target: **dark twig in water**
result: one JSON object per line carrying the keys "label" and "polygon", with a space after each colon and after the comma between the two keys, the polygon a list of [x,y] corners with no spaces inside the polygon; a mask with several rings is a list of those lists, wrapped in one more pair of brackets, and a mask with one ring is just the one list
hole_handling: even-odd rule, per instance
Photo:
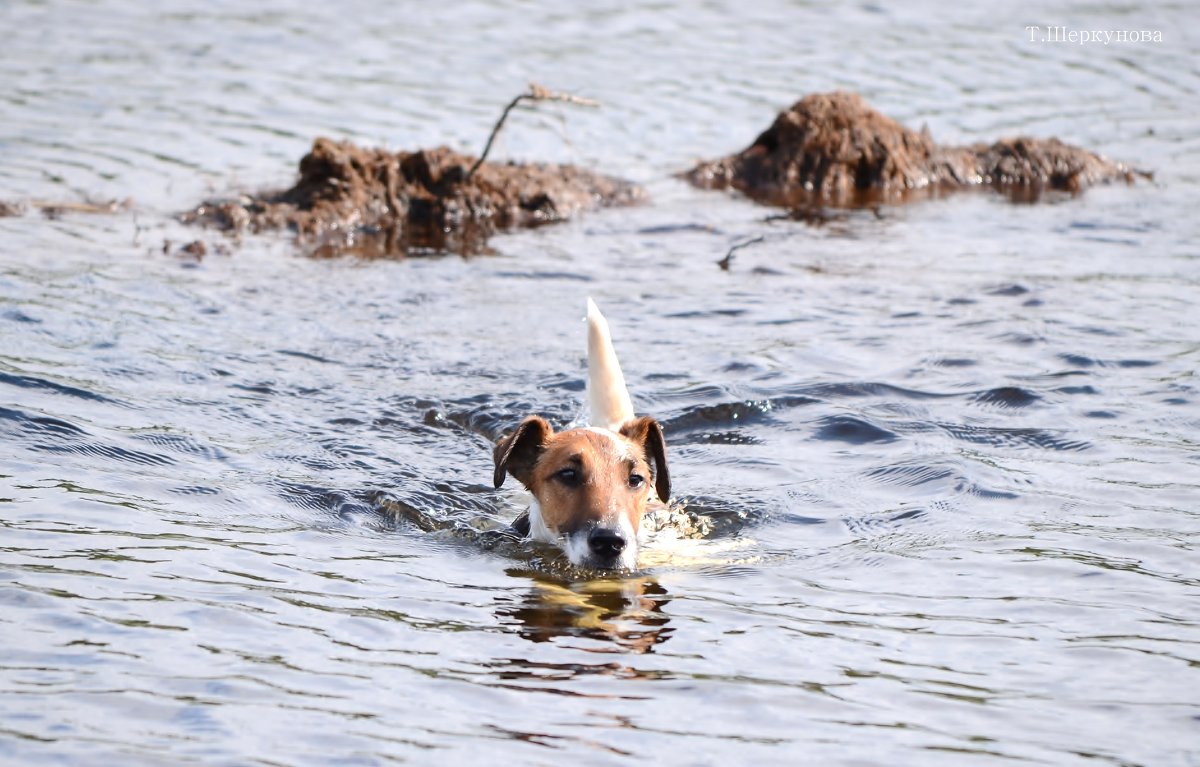
{"label": "dark twig in water", "polygon": [[764,241],[765,235],[758,236],[731,246],[724,258],[717,262],[718,266],[724,271],[728,271],[731,265],[735,252],[751,245]]}
{"label": "dark twig in water", "polygon": [[558,101],[582,106],[599,107],[600,102],[566,93],[553,91],[531,82],[528,91],[517,96],[506,106],[493,128],[480,156],[472,166],[466,175],[466,180],[470,179],[486,158],[499,132],[510,112],[522,102]]}

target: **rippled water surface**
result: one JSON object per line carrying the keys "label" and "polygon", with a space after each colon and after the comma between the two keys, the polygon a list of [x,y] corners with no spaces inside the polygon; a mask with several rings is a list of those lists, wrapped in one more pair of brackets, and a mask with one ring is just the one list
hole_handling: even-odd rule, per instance
{"label": "rippled water surface", "polygon": [[[402,4],[15,2],[0,3],[0,199],[26,201],[26,215],[0,219],[0,755],[5,764],[684,763],[1200,765],[1200,395],[1198,19],[1189,3],[1008,8],[782,3],[675,5],[482,3]],[[575,162],[645,183],[653,203],[493,240],[493,255],[380,261],[305,259],[285,237],[230,241],[174,223],[173,215],[207,195],[284,184],[315,135],[404,148],[442,144],[477,152],[502,105],[531,80],[601,100],[602,110],[551,108],[516,114],[501,136],[497,156]],[[981,193],[800,223],[728,195],[692,191],[673,176],[694,161],[738,150],[803,93],[855,89],[880,109],[949,143],[1052,134],[1155,172],[1155,181],[1024,206]],[[586,295],[608,312],[638,410],[658,416],[666,428],[675,487],[708,537],[655,534],[637,575],[594,581],[564,571],[552,550],[488,539],[528,502],[518,488],[491,489],[491,440],[533,411],[564,425],[581,414]],[[1162,31],[1163,42],[1107,46],[1030,42],[1025,24]],[[32,203],[130,200],[114,214],[38,214]],[[715,263],[736,243],[762,236],[722,270]],[[198,260],[178,247],[199,237],[208,253]]]}

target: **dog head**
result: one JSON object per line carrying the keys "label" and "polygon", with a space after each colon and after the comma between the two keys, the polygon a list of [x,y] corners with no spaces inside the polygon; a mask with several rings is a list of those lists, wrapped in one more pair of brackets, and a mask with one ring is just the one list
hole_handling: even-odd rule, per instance
{"label": "dog head", "polygon": [[510,473],[535,496],[529,513],[531,537],[558,544],[574,565],[603,569],[633,568],[636,564],[638,531],[653,490],[664,504],[671,494],[664,439],[660,425],[650,416],[632,419],[615,431],[596,428],[578,428],[556,433],[544,418],[533,416],[526,418],[513,433],[501,439],[495,449],[495,485],[498,489]]}

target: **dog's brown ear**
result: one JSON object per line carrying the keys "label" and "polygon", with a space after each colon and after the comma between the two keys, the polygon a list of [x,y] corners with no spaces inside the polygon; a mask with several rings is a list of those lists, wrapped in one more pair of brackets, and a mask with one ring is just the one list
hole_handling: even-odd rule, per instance
{"label": "dog's brown ear", "polygon": [[647,460],[654,468],[655,489],[659,498],[665,503],[670,499],[670,481],[666,456],[665,441],[661,427],[653,417],[644,416],[627,422],[620,427],[620,433],[642,446]]}
{"label": "dog's brown ear", "polygon": [[510,473],[519,481],[528,488],[533,469],[544,447],[544,443],[554,431],[546,420],[538,416],[528,416],[515,431],[498,442],[494,452],[495,469],[494,478],[494,485],[497,489],[502,486],[506,473]]}

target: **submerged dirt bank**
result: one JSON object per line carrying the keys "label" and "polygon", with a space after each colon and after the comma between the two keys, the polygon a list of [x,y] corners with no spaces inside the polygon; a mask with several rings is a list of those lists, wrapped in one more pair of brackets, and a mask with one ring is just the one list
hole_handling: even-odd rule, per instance
{"label": "submerged dirt bank", "polygon": [[393,152],[319,138],[299,165],[300,179],[286,191],[207,202],[181,216],[185,222],[207,224],[232,233],[291,229],[305,248],[321,256],[349,252],[375,256],[405,254],[412,251],[445,250],[467,253],[483,250],[487,239],[497,231],[519,227],[531,227],[565,220],[593,208],[637,203],[642,197],[641,190],[631,183],[567,165],[499,163],[483,162],[472,172],[477,160],[444,147],[410,152]]}
{"label": "submerged dirt bank", "polygon": [[697,165],[684,176],[696,186],[708,189],[736,189],[761,202],[792,207],[819,205],[850,207],[905,201],[963,188],[992,186],[1018,200],[1036,200],[1046,189],[1075,193],[1097,183],[1134,180],[1131,168],[1055,139],[1018,138],[964,147],[938,146],[926,130],[915,132],[869,107],[857,93],[835,92],[808,95],[782,113],[747,149],[727,157]]}

